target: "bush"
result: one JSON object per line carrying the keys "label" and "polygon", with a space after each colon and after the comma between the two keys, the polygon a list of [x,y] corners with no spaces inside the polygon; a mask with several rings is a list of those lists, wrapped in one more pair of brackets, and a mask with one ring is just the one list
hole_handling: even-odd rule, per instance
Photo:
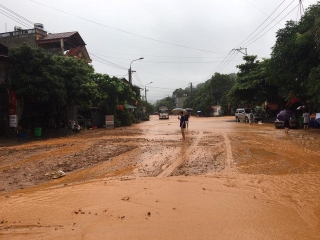
{"label": "bush", "polygon": [[126,108],[125,110],[121,111],[120,111],[119,115],[119,119],[121,123],[121,126],[131,126],[132,123],[130,113]]}
{"label": "bush", "polygon": [[150,119],[149,120],[149,115],[144,115],[146,116],[143,116],[142,120],[145,121],[149,121]]}

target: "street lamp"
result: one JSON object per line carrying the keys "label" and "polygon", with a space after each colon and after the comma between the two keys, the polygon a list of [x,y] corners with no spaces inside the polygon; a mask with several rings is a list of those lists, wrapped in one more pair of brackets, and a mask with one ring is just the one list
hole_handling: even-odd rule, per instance
{"label": "street lamp", "polygon": [[141,58],[133,60],[130,64],[130,67],[128,73],[129,71],[129,83],[132,87],[132,75],[131,64],[135,61],[144,59],[142,56]]}
{"label": "street lamp", "polygon": [[147,99],[146,92],[147,92],[146,87],[147,85],[152,83],[154,82],[150,82],[146,84],[145,87],[145,100],[147,103]]}

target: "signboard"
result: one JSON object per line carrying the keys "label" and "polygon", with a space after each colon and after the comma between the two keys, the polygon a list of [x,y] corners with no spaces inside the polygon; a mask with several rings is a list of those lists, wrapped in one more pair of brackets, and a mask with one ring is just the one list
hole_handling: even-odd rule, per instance
{"label": "signboard", "polygon": [[16,115],[17,114],[16,107],[12,105],[9,105],[9,115]]}
{"label": "signboard", "polygon": [[105,122],[106,128],[114,128],[114,115],[106,115],[105,118]]}
{"label": "signboard", "polygon": [[17,115],[9,115],[9,126],[12,127],[16,128],[17,126],[17,124],[18,120]]}

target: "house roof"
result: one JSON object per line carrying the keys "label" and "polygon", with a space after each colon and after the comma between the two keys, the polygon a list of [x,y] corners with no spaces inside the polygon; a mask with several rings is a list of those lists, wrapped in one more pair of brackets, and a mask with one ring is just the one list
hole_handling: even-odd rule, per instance
{"label": "house roof", "polygon": [[71,48],[66,54],[66,56],[71,57],[79,57],[79,56],[80,54],[81,53],[82,53],[82,57],[79,58],[82,58],[86,60],[86,62],[90,63],[93,61],[90,58],[90,57],[85,46],[77,46],[79,47]]}
{"label": "house roof", "polygon": [[76,31],[72,32],[68,32],[49,34],[47,35],[38,40],[38,44],[43,44],[56,43],[61,41],[61,39],[63,39],[65,43],[73,47],[86,45],[85,43],[78,32]]}
{"label": "house roof", "polygon": [[66,55],[69,56],[75,56],[79,54],[84,47],[85,46],[77,46],[79,47],[72,48],[68,51]]}
{"label": "house roof", "polygon": [[130,85],[129,81],[125,78],[121,78],[120,80],[126,84],[129,84]]}

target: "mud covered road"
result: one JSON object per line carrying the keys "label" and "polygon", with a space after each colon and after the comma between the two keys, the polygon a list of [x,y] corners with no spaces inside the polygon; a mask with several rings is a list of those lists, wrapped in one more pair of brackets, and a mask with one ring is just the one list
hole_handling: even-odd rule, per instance
{"label": "mud covered road", "polygon": [[[236,123],[233,117],[211,118],[200,118],[192,117],[186,134],[187,140],[182,140],[177,118],[173,116],[168,120],[159,120],[156,116],[152,116],[150,121],[112,130],[99,129],[86,131],[65,137],[13,143],[8,141],[0,143],[0,239],[194,239],[320,239],[320,129],[312,129],[308,132],[299,129],[291,130],[287,136],[283,130],[275,129],[272,124],[258,124]],[[63,171],[66,175],[57,179],[58,171]]]}

